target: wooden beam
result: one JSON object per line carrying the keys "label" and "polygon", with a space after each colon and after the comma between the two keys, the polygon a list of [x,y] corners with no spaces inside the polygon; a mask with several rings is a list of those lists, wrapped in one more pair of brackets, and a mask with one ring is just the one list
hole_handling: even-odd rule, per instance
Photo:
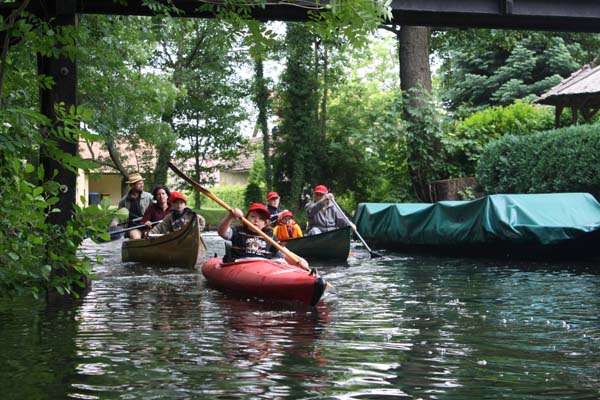
{"label": "wooden beam", "polygon": [[[391,0],[392,17],[390,24],[437,27],[519,29],[582,32],[600,32],[600,3],[596,0],[555,0],[549,1],[533,0]],[[264,7],[255,7],[251,17],[261,20],[306,21],[309,17],[309,12],[320,9],[324,11],[328,0],[272,0]],[[128,15],[153,15],[153,11],[146,7],[143,0],[63,0],[65,4],[75,3],[76,13]],[[207,18],[214,16],[202,7],[210,2],[201,0],[172,0],[173,5],[183,11],[179,16]],[[28,10],[38,15],[45,9],[47,0],[32,0]],[[20,0],[13,3],[0,3],[0,11],[5,15],[18,5]],[[223,4],[225,0],[213,0],[210,4]]]}
{"label": "wooden beam", "polygon": [[[73,105],[77,104],[76,94],[77,88],[77,65],[76,60],[71,60],[65,57],[56,58],[46,57],[38,54],[38,75],[46,75],[53,78],[55,85],[50,89],[40,89],[40,96],[41,112],[51,119],[53,126],[60,126],[55,110],[55,106],[63,102],[67,110]],[[54,180],[63,186],[63,190],[59,197],[59,201],[54,207],[59,208],[60,212],[50,214],[48,218],[50,223],[64,226],[71,218],[76,198],[76,174],[66,168],[60,163],[49,157],[43,157],[41,162],[45,169],[45,178]],[[72,7],[69,11],[69,1],[55,0],[55,7],[44,17],[56,26],[77,25],[77,17]],[[78,140],[73,141],[61,139],[57,143],[61,150],[72,155],[76,155],[78,150]],[[43,131],[47,132],[50,127],[44,127]]]}

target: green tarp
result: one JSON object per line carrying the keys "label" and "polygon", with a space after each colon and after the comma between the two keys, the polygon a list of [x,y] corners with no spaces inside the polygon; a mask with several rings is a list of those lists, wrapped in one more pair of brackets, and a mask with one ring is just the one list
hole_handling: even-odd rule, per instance
{"label": "green tarp", "polygon": [[571,240],[595,231],[600,231],[600,204],[589,193],[557,193],[547,194],[491,195],[471,201],[443,201],[435,203],[362,203],[358,205],[355,220],[359,233],[367,240],[386,243],[396,243],[406,245],[462,245],[491,243],[502,241],[517,244],[551,245]]}

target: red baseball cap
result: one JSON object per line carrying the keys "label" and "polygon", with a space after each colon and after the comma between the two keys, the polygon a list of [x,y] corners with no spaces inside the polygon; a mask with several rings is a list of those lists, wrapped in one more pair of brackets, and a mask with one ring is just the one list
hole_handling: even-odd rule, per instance
{"label": "red baseball cap", "polygon": [[277,192],[269,192],[267,195],[267,200],[270,200],[274,198],[278,198],[280,197]]}
{"label": "red baseball cap", "polygon": [[187,205],[187,201],[185,196],[179,192],[175,191],[172,191],[170,195],[169,200],[172,203],[174,203],[174,201],[179,199],[180,200],[184,201]]}
{"label": "red baseball cap", "polygon": [[259,212],[265,216],[265,220],[270,218],[270,213],[266,206],[264,204],[260,203],[252,203],[248,209],[247,215],[250,211],[254,211]]}
{"label": "red baseball cap", "polygon": [[328,190],[326,186],[324,185],[317,185],[314,189],[314,193],[321,193],[325,194],[328,193]]}
{"label": "red baseball cap", "polygon": [[279,221],[281,221],[286,217],[293,217],[293,213],[289,210],[284,210],[280,215],[279,217]]}

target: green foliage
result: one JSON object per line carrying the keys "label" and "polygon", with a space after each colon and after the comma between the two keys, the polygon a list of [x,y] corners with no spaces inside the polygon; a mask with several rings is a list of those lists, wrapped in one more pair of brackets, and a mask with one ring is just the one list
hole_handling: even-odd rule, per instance
{"label": "green foliage", "polygon": [[535,133],[525,136],[508,135],[491,143],[485,148],[477,165],[477,180],[486,193],[529,193],[590,191],[599,195],[600,191],[600,134],[600,125],[582,125]]}
{"label": "green foliage", "polygon": [[526,135],[538,131],[551,129],[553,125],[553,113],[549,107],[531,105],[518,100],[508,106],[502,106],[490,107],[475,113],[464,119],[455,122],[443,136],[442,142],[447,153],[449,176],[456,177],[473,176],[476,164],[484,147],[490,142],[508,134],[519,135]]}
{"label": "green foliage", "polygon": [[214,229],[219,225],[221,221],[228,213],[225,209],[219,206],[218,208],[208,208],[203,206],[199,212],[205,219],[207,228]]}
{"label": "green foliage", "polygon": [[314,160],[325,160],[324,147],[324,139],[318,128],[316,113],[318,102],[318,82],[314,73],[314,62],[312,46],[316,37],[308,31],[304,25],[293,23],[287,26],[286,44],[285,48],[287,59],[286,67],[282,77],[281,97],[279,106],[280,124],[278,131],[274,134],[275,152],[273,159],[275,181],[279,183],[274,186],[282,196],[289,200],[289,207],[299,206],[302,193],[305,188],[307,176],[314,180],[319,180],[321,176],[321,170]]}
{"label": "green foliage", "polygon": [[[245,185],[230,185],[226,186],[218,186],[210,189],[211,192],[230,206],[234,208],[239,208],[243,210],[247,207],[244,197],[245,189]],[[222,208],[221,206],[203,195],[202,198],[202,209],[207,208]]]}
{"label": "green foliage", "polygon": [[600,48],[600,35],[477,29],[461,30],[450,29],[442,32],[435,32],[433,36],[432,47],[443,62],[439,70],[441,77],[443,99],[448,107],[459,114],[475,111],[491,105],[507,105],[518,99],[535,97],[543,93],[569,75],[585,63],[589,62],[597,55]]}
{"label": "green foliage", "polygon": [[66,293],[77,295],[77,289],[81,287],[84,279],[91,277],[91,266],[89,257],[78,257],[77,250],[83,239],[89,235],[94,237],[103,233],[113,216],[107,209],[95,206],[86,208],[75,207],[72,217],[64,227],[47,223],[48,216],[58,210],[54,208],[62,194],[61,185],[52,180],[44,180],[45,172],[41,166],[37,167],[26,159],[37,163],[37,156],[31,149],[47,149],[43,151],[58,160],[70,170],[90,167],[86,162],[60,151],[56,144],[57,137],[68,141],[77,137],[78,116],[75,107],[68,113],[60,109],[58,113],[64,123],[48,130],[48,137],[43,137],[34,125],[47,122],[45,117],[29,110],[5,109],[0,114],[0,185],[2,192],[0,201],[0,294],[7,295],[30,293],[36,297],[51,289],[61,294]]}
{"label": "green foliage", "polygon": [[249,183],[246,187],[244,194],[244,202],[248,205],[257,202],[262,203],[265,197],[261,188],[257,183]]}

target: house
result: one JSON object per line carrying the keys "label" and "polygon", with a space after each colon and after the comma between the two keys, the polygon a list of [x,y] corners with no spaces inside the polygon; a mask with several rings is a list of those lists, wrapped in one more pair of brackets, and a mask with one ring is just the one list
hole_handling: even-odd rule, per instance
{"label": "house", "polygon": [[[96,204],[101,200],[109,198],[112,206],[117,206],[120,199],[127,193],[128,187],[123,176],[114,166],[105,143],[95,142],[90,143],[84,140],[79,141],[79,155],[84,159],[93,160],[100,164],[100,167],[88,173],[80,170],[77,178],[76,199],[78,205]],[[147,179],[146,183],[152,181],[150,175],[156,164],[156,151],[150,146],[142,142],[133,144],[122,138],[117,144],[122,163],[126,170],[132,173],[139,172]]]}

